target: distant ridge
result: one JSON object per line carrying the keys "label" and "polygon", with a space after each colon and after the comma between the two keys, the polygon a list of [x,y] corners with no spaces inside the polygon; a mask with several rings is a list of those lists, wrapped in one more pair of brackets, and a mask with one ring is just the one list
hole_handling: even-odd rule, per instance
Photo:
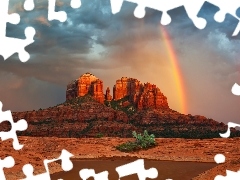
{"label": "distant ridge", "polygon": [[[33,136],[44,137],[42,136],[71,137],[97,137],[101,136],[124,137],[132,137],[132,131],[142,132],[147,129],[149,133],[153,133],[156,137],[187,138],[220,138],[219,133],[224,133],[227,129],[227,125],[199,115],[185,115],[173,110],[169,108],[167,99],[156,85],[149,83],[142,84],[138,79],[123,77],[117,80],[113,88],[113,98],[110,94],[110,89],[108,86],[104,95],[103,90],[103,81],[90,73],[85,73],[78,78],[67,85],[66,96],[66,101],[53,107],[31,111],[19,112],[13,112],[14,120],[26,119],[29,125],[27,130],[22,132],[18,132],[18,135]],[[231,137],[240,136],[240,132],[232,128]],[[1,130],[6,130],[10,125],[2,123]]]}

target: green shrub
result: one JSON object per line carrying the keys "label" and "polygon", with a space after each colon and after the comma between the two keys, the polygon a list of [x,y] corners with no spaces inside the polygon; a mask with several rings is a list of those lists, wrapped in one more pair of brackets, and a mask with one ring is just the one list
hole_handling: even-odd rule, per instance
{"label": "green shrub", "polygon": [[142,149],[148,149],[148,148],[156,146],[155,137],[152,133],[150,136],[146,130],[145,130],[143,135],[139,134],[138,134],[134,131],[133,130],[132,134],[135,139],[135,141],[133,142],[127,142],[117,146],[116,149],[123,152],[129,152],[136,151]]}
{"label": "green shrub", "polygon": [[147,148],[155,145],[156,144],[155,140],[155,136],[153,134],[149,135],[147,131],[148,130],[145,130],[143,135],[139,134],[137,134],[134,130],[133,133],[132,132],[134,138],[136,139],[136,143],[141,147],[143,148]]}
{"label": "green shrub", "polygon": [[121,144],[116,147],[117,150],[124,152],[130,152],[135,151],[140,149],[138,145],[137,146],[136,142],[127,142],[122,144]]}
{"label": "green shrub", "polygon": [[101,138],[104,137],[103,133],[97,133],[95,137],[97,138]]}

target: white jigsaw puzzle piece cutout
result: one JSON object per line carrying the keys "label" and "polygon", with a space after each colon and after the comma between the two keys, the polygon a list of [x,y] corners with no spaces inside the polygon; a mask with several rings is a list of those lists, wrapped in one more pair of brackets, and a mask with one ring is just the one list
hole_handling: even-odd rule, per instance
{"label": "white jigsaw puzzle piece cutout", "polygon": [[222,154],[216,154],[214,158],[215,162],[218,164],[224,163],[226,159],[226,157]]}
{"label": "white jigsaw puzzle piece cutout", "polygon": [[93,179],[96,180],[108,180],[108,173],[109,175],[108,171],[104,171],[97,174],[96,174],[94,169],[83,169],[79,171],[79,176],[83,179],[81,180],[86,180],[91,177],[95,178]]}
{"label": "white jigsaw puzzle piece cutout", "polygon": [[24,9],[28,11],[32,11],[34,9],[35,5],[34,4],[34,0],[25,0],[24,5]]}
{"label": "white jigsaw puzzle piece cutout", "polygon": [[70,161],[70,157],[75,156],[67,151],[68,150],[63,149],[60,156],[56,159],[47,160],[46,158],[44,161],[44,166],[46,171],[47,172],[36,175],[33,175],[34,170],[32,165],[30,164],[25,164],[22,169],[24,174],[25,174],[26,178],[21,180],[51,180],[50,176],[50,172],[48,166],[49,163],[55,162],[59,160],[61,160],[61,166],[64,171],[69,171],[73,168],[73,164],[71,160]]}
{"label": "white jigsaw puzzle piece cutout", "polygon": [[[25,47],[33,43],[34,41],[33,37],[34,37],[36,33],[35,29],[31,27],[26,27],[25,32],[26,39],[21,39],[9,37],[6,37],[6,26],[8,22],[12,24],[17,24],[20,22],[20,18],[19,14],[15,13],[9,15],[8,12],[9,0],[1,0],[0,3],[0,18],[1,16],[0,23],[0,55],[2,55],[4,59],[5,60],[11,56],[15,53],[19,53],[18,54],[20,61],[24,62],[28,61],[30,58],[29,52],[25,51]],[[48,0],[48,20],[50,21],[54,20],[58,20],[61,22],[65,22],[67,18],[67,15],[65,11],[61,11],[57,12],[55,10],[56,0]],[[32,11],[33,10],[35,6],[34,4],[34,0],[25,0],[24,5],[23,4],[24,9],[28,11]],[[70,4],[72,8],[79,8],[81,5],[81,0],[71,0]]]}
{"label": "white jigsaw puzzle piece cutout", "polygon": [[[202,6],[204,2],[199,0],[195,1],[183,0],[157,0],[159,1],[153,0],[125,0],[127,1],[138,4],[137,8],[135,9],[134,14],[136,17],[141,18],[145,16],[145,9],[146,7],[160,11],[162,11],[162,15],[161,22],[162,25],[166,25],[170,23],[171,22],[171,18],[169,14],[167,13],[168,11],[179,7],[184,6],[190,19],[192,19],[195,26],[199,28],[199,29],[203,29],[206,25],[206,20],[202,18],[197,17],[197,15]],[[115,14],[119,12],[122,6],[124,0],[111,0],[112,13]]]}
{"label": "white jigsaw puzzle piece cutout", "polygon": [[236,0],[228,2],[225,0],[206,0],[210,3],[213,4],[221,9],[215,14],[214,19],[218,22],[223,22],[225,19],[226,14],[230,14],[236,18],[240,20],[240,19],[236,14],[237,9],[240,7],[240,1],[238,0]]}
{"label": "white jigsaw puzzle piece cutout", "polygon": [[123,177],[135,174],[138,176],[139,180],[146,180],[146,178],[154,179],[158,177],[158,172],[156,168],[151,168],[147,170],[145,169],[144,164],[144,160],[142,159],[140,159],[133,162],[117,167],[116,170],[118,172],[119,176],[119,180]]}
{"label": "white jigsaw puzzle piece cutout", "polygon": [[22,119],[15,123],[12,116],[11,111],[7,111],[3,112],[2,109],[2,103],[0,100],[0,123],[2,123],[4,121],[9,121],[7,122],[11,123],[11,130],[8,132],[0,132],[0,136],[2,140],[3,141],[9,139],[13,139],[12,145],[13,143],[13,147],[15,150],[19,150],[24,146],[20,144],[19,143],[16,131],[23,131],[27,129],[28,125],[26,121],[27,120]]}
{"label": "white jigsaw puzzle piece cutout", "polygon": [[226,14],[229,14],[233,16],[237,19],[239,20],[239,22],[232,35],[233,36],[237,36],[240,30],[240,16],[239,18],[236,14],[237,9],[240,7],[240,0],[236,0],[229,2],[225,0],[208,0],[208,2],[209,2],[220,8],[220,10],[215,14],[214,19],[218,22],[223,22],[225,20]]}
{"label": "white jigsaw puzzle piece cutout", "polygon": [[0,18],[1,16],[0,23],[0,55],[2,55],[4,59],[5,60],[15,53],[17,52],[19,56],[19,58],[22,62],[26,62],[30,57],[30,55],[25,51],[25,47],[34,42],[33,38],[35,34],[36,33],[34,28],[30,27],[25,28],[25,33],[26,39],[23,40],[21,39],[6,37],[6,26],[7,22],[11,23],[12,24],[18,24],[20,21],[20,16],[16,13],[8,15],[8,10],[9,0],[2,0],[4,1],[0,1]]}
{"label": "white jigsaw puzzle piece cutout", "polygon": [[[162,25],[166,25],[170,23],[171,22],[171,18],[168,13],[168,11],[179,7],[182,6],[184,7],[186,11],[188,16],[192,21],[197,28],[202,29],[206,27],[207,21],[203,18],[198,17],[197,15],[202,7],[206,0],[193,0],[195,1],[189,0],[125,0],[126,1],[130,2],[135,3],[138,5],[134,11],[134,15],[139,18],[143,18],[145,15],[145,9],[146,7],[160,11],[162,11],[162,15],[161,22]],[[240,21],[240,18],[236,15],[236,11],[240,6],[240,0],[235,0],[230,3],[228,1],[224,0],[208,0],[208,2],[214,5],[219,7],[221,9],[215,15],[214,19],[218,22],[221,22],[225,20],[225,17],[228,12],[230,14]],[[111,0],[112,13],[114,14],[118,13],[121,9],[124,0],[117,0]],[[240,29],[240,22],[233,33],[233,37],[237,35]]]}
{"label": "white jigsaw puzzle piece cutout", "polygon": [[71,3],[70,4],[72,8],[79,8],[81,5],[81,1],[79,0],[71,0]]}
{"label": "white jigsaw puzzle piece cutout", "polygon": [[226,176],[218,175],[213,179],[216,180],[239,180],[240,178],[240,171],[234,172],[235,171],[226,170]]}
{"label": "white jigsaw puzzle piece cutout", "polygon": [[[57,12],[55,10],[56,0],[48,0],[48,20],[50,21],[55,20],[59,20],[61,22],[65,22],[67,19],[67,15],[65,11],[61,11]],[[79,8],[81,5],[81,0],[71,0],[70,4],[72,8]]]}
{"label": "white jigsaw puzzle piece cutout", "polygon": [[9,156],[7,157],[2,160],[0,158],[0,179],[2,180],[6,180],[6,178],[4,173],[3,168],[10,168],[14,166],[15,165],[15,161],[12,156]]}
{"label": "white jigsaw puzzle piece cutout", "polygon": [[239,85],[236,83],[235,83],[232,88],[232,90],[231,90],[234,95],[239,96],[240,96],[240,85]]}
{"label": "white jigsaw puzzle piece cutout", "polygon": [[56,0],[49,0],[48,3],[48,20],[50,21],[55,20],[59,20],[61,22],[65,22],[67,18],[67,16],[66,12],[62,11],[56,12],[55,9]]}
{"label": "white jigsaw puzzle piece cutout", "polygon": [[235,123],[231,122],[228,122],[228,128],[226,133],[220,133],[220,135],[222,138],[226,138],[230,137],[230,132],[231,134],[230,128],[240,127],[240,124]]}

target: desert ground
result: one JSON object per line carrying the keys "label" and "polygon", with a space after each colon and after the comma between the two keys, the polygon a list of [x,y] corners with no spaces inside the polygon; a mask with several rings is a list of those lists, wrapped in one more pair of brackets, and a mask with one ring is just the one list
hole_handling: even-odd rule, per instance
{"label": "desert ground", "polygon": [[[8,156],[12,156],[15,160],[15,166],[11,168],[5,168],[4,170],[7,180],[26,178],[22,171],[23,165],[29,163],[33,165],[34,169],[34,174],[37,174],[45,172],[43,164],[43,160],[57,158],[60,156],[62,149],[65,149],[74,155],[71,159],[109,159],[135,158],[159,160],[180,161],[205,162],[215,162],[213,157],[217,154],[223,154],[226,158],[226,162],[218,165],[194,178],[194,180],[213,180],[216,175],[226,175],[226,170],[236,171],[240,170],[240,138],[231,138],[223,139],[225,138],[203,139],[205,140],[197,139],[164,138],[156,138],[157,146],[150,149],[127,153],[121,152],[115,149],[115,146],[128,141],[135,140],[130,138],[113,138],[109,137],[97,138],[67,138],[45,137],[33,137],[19,136],[19,142],[25,146],[21,150],[17,151],[13,149],[11,140],[1,141],[0,148],[1,160]],[[62,171],[61,166],[57,163],[50,163],[49,168],[51,173]]]}

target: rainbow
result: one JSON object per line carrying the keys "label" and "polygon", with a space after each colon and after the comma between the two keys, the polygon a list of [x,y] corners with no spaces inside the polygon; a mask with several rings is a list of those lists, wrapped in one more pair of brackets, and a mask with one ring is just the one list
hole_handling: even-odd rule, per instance
{"label": "rainbow", "polygon": [[178,63],[178,59],[175,52],[174,48],[170,40],[169,35],[166,29],[162,26],[160,26],[161,30],[161,34],[164,45],[165,45],[166,51],[170,61],[173,68],[173,75],[176,86],[177,94],[179,98],[180,107],[181,109],[181,113],[186,114],[187,114],[187,106],[185,100],[186,100],[184,88],[184,82],[182,77],[183,77]]}

